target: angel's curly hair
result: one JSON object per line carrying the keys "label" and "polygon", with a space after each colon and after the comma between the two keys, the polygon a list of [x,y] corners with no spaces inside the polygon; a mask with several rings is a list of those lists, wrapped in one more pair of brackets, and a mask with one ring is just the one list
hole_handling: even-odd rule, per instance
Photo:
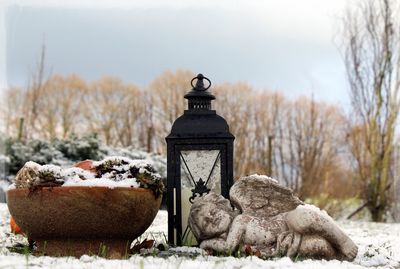
{"label": "angel's curly hair", "polygon": [[210,235],[205,233],[200,225],[194,220],[196,219],[191,216],[195,216],[201,211],[205,208],[208,208],[210,203],[215,205],[222,210],[226,211],[230,215],[234,218],[236,214],[235,213],[231,205],[229,200],[225,198],[221,195],[214,192],[210,192],[210,193],[195,200],[191,207],[189,217],[188,223],[192,231],[198,242],[207,239],[214,237],[216,235]]}

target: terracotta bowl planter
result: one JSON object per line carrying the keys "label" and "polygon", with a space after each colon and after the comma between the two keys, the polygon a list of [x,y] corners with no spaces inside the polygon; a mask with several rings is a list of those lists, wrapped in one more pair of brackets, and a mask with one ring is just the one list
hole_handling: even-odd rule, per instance
{"label": "terracotta bowl planter", "polygon": [[100,255],[114,258],[118,258],[126,255],[132,241],[143,233],[150,225],[154,219],[159,209],[162,197],[156,199],[151,190],[139,188],[116,188],[112,189],[105,187],[79,187],[47,187],[32,191],[23,188],[8,190],[7,195],[7,202],[9,210],[18,225],[27,236],[36,242],[38,252],[53,256],[80,256],[84,254]]}

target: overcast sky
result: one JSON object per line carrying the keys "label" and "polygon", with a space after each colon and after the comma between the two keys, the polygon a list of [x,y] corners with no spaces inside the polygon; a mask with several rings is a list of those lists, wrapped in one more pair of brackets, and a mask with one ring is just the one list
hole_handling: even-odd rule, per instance
{"label": "overcast sky", "polygon": [[127,82],[145,85],[163,71],[184,68],[203,73],[216,83],[226,81],[245,81],[260,89],[279,90],[292,97],[313,94],[318,99],[346,105],[348,101],[344,67],[342,59],[334,40],[338,35],[341,15],[346,7],[346,0],[244,0],[192,1],[188,0],[160,1],[141,0],[137,1],[119,0],[24,0],[14,1],[0,3],[0,88],[9,85],[27,85],[29,74],[39,59],[41,45],[44,39],[46,47],[46,66],[54,73],[68,74],[75,73],[89,80],[96,79],[105,74],[115,75]]}

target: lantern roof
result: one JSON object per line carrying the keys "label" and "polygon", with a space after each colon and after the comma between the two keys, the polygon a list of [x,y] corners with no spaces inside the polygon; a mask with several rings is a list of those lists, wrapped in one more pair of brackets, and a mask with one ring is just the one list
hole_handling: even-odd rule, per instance
{"label": "lantern roof", "polygon": [[190,113],[190,110],[185,110],[183,115],[176,119],[172,126],[171,131],[167,138],[197,138],[195,137],[233,138],[233,135],[230,133],[228,124],[224,118],[218,115],[217,115],[215,111],[207,111],[207,113]]}
{"label": "lantern roof", "polygon": [[[208,90],[210,88],[211,84],[210,80],[199,73],[195,78],[192,79],[191,84],[193,88],[184,96],[188,101],[188,109],[184,111],[183,115],[176,119],[171,128],[171,132],[166,139],[175,138],[199,138],[197,137],[206,138],[206,137],[213,138],[234,138],[230,132],[229,127],[225,119],[217,114],[216,114],[215,110],[211,110],[211,100],[215,100],[215,96],[211,94]],[[207,80],[209,85],[206,88],[203,80]],[[197,79],[196,85],[193,85],[193,81]]]}

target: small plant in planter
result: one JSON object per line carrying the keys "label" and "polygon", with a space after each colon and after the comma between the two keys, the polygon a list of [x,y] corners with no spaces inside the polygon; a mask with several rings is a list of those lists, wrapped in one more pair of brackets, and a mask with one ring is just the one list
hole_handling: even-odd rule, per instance
{"label": "small plant in planter", "polygon": [[15,187],[7,192],[9,210],[16,223],[29,238],[35,241],[39,252],[44,253],[44,245],[46,254],[57,256],[72,255],[77,256],[93,253],[102,246],[107,246],[107,257],[120,257],[127,253],[131,242],[145,231],[153,221],[159,209],[164,188],[161,178],[146,160],[132,160],[121,157],[109,157],[101,161],[84,161],[77,164],[73,167],[64,169],[58,166],[50,165],[42,165],[32,162],[26,163],[16,176]]}

